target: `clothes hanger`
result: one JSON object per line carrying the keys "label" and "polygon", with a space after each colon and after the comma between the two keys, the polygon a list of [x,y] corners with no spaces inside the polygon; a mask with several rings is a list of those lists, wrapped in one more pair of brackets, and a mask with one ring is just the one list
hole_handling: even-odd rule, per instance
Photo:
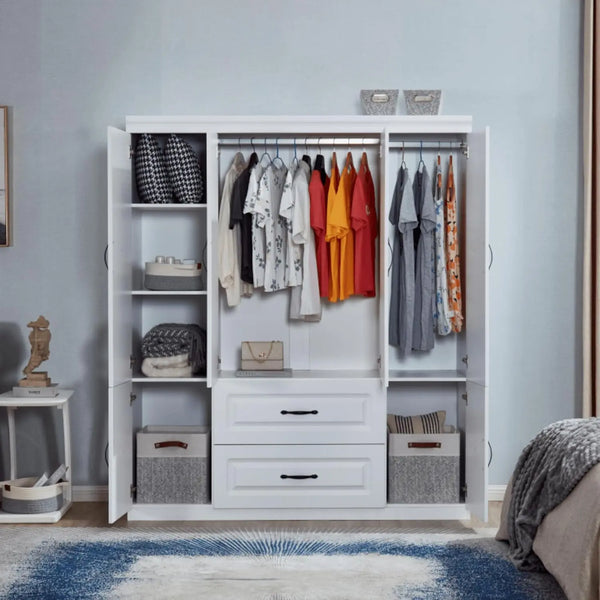
{"label": "clothes hanger", "polygon": [[293,165],[297,167],[299,166],[299,160],[297,154],[297,148],[296,139],[295,137],[293,141],[294,155],[290,164]]}
{"label": "clothes hanger", "polygon": [[368,172],[369,170],[368,157],[366,151],[364,140],[364,137],[362,140],[362,152],[360,166],[361,168],[365,168],[363,169]]}
{"label": "clothes hanger", "polygon": [[407,165],[405,161],[405,144],[403,140],[402,143],[402,154],[401,159],[402,157],[401,163],[401,167],[407,168]]}
{"label": "clothes hanger", "polygon": [[268,158],[269,162],[266,166],[273,163],[273,160],[267,150],[267,140],[265,137],[264,142],[264,152],[260,159],[260,163],[262,164],[265,156]]}
{"label": "clothes hanger", "polygon": [[425,167],[425,164],[423,160],[423,142],[421,139],[420,144],[420,159],[417,167],[417,171],[419,171],[421,170],[421,166]]}
{"label": "clothes hanger", "polygon": [[437,185],[441,190],[442,184],[442,180],[441,159],[441,141],[438,141],[438,145],[437,166],[438,175],[437,180]]}
{"label": "clothes hanger", "polygon": [[278,138],[276,138],[276,154],[275,158],[271,161],[274,167],[275,165],[275,161],[278,160],[281,164],[281,168],[286,168],[286,166],[283,160],[280,156],[279,153],[279,149]]}

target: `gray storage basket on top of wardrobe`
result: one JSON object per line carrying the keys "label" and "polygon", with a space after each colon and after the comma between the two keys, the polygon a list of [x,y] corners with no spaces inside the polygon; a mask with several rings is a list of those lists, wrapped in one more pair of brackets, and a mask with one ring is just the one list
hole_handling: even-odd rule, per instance
{"label": "gray storage basket on top of wardrobe", "polygon": [[135,151],[135,175],[138,193],[141,202],[155,204],[168,204],[174,202],[188,204],[203,202],[203,193],[204,189],[199,157],[187,142],[174,134],[170,135],[163,152],[156,137],[151,134],[141,134],[138,140]]}

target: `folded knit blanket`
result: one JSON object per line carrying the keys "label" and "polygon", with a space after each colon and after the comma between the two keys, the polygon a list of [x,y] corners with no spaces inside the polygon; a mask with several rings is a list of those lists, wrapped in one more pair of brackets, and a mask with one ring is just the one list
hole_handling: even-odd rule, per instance
{"label": "folded knit blanket", "polygon": [[198,325],[190,324],[163,323],[154,327],[143,336],[142,343],[142,358],[161,358],[187,355],[193,373],[205,372],[206,368],[206,331]]}
{"label": "folded knit blanket", "polygon": [[513,484],[509,507],[507,522],[509,545],[509,555],[516,566],[523,570],[539,571],[545,568],[533,551],[533,543],[538,527],[546,515],[563,501],[591,468],[600,462],[600,418],[588,419],[570,419],[557,422],[543,429],[523,450],[513,473]]}
{"label": "folded knit blanket", "polygon": [[192,377],[192,368],[189,362],[187,353],[170,357],[157,358],[145,358],[142,363],[141,368],[143,374],[149,377]]}

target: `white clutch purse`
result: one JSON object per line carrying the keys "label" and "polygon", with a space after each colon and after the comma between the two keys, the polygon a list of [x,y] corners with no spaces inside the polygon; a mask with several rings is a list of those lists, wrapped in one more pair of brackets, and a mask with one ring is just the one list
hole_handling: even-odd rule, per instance
{"label": "white clutch purse", "polygon": [[283,370],[283,341],[243,341],[241,347],[241,370],[264,370],[268,371],[275,370]]}

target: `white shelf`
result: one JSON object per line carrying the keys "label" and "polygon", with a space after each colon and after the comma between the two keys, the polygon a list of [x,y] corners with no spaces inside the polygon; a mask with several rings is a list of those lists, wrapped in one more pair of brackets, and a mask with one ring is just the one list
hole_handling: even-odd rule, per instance
{"label": "white shelf", "polygon": [[137,373],[132,379],[132,383],[207,383],[207,378],[203,376],[195,377],[147,377],[141,373]]}
{"label": "white shelf", "polygon": [[424,382],[428,383],[435,382],[466,382],[466,374],[460,371],[446,370],[391,370],[389,373],[389,382]]}
{"label": "white shelf", "polygon": [[242,521],[257,520],[348,520],[467,520],[472,516],[464,504],[389,504],[380,508],[325,508],[319,509],[309,508],[267,509],[245,508],[241,509],[223,508],[215,508],[210,504],[205,505],[195,504],[134,504],[128,515],[128,521],[189,521],[238,520]]}
{"label": "white shelf", "polygon": [[28,514],[0,512],[0,524],[5,523],[54,523],[58,522],[71,506],[73,502],[69,501],[65,501],[59,510],[46,513]]}
{"label": "white shelf", "polygon": [[261,380],[270,380],[277,379],[282,380],[305,379],[321,379],[325,380],[338,379],[380,379],[380,373],[376,370],[292,370],[291,376],[264,375],[240,376],[236,375],[236,371],[230,370],[225,370],[219,372],[219,378],[241,380],[239,381],[260,379]]}
{"label": "white shelf", "polygon": [[57,396],[51,397],[16,397],[11,391],[0,394],[0,407],[56,407],[64,405],[69,400],[73,394],[73,390],[67,390],[63,389],[58,391]]}
{"label": "white shelf", "polygon": [[140,290],[134,290],[130,293],[134,296],[197,296],[207,296],[207,290],[179,291],[162,291]]}
{"label": "white shelf", "polygon": [[159,211],[175,211],[202,210],[206,209],[206,204],[195,203],[183,204],[177,204],[173,203],[167,204],[135,203],[132,203],[131,206],[133,209]]}

